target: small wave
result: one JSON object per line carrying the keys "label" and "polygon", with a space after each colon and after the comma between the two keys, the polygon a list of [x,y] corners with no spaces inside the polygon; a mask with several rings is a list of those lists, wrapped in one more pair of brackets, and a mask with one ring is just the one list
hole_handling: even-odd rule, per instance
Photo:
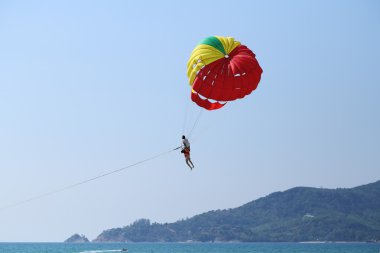
{"label": "small wave", "polygon": [[82,251],[78,253],[95,253],[110,252],[122,252],[122,250],[90,250],[86,251]]}

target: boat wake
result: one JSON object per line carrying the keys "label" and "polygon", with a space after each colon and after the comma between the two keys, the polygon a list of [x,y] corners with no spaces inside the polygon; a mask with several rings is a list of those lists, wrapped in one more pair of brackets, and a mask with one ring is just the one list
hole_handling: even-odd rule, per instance
{"label": "boat wake", "polygon": [[78,252],[81,253],[95,253],[110,252],[124,252],[121,250],[89,250],[85,251]]}

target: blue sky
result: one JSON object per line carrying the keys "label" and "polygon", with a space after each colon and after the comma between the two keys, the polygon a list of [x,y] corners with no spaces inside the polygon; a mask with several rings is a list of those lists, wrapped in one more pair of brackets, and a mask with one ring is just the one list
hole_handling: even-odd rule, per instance
{"label": "blue sky", "polygon": [[105,229],[127,225],[139,218],[148,218],[156,222],[172,222],[210,210],[236,207],[275,191],[280,191],[297,186],[328,187],[351,187],[380,180],[380,73],[380,3],[375,1],[220,1],[216,4],[209,1],[191,1],[184,3],[173,1],[148,2],[116,1],[0,1],[0,206],[4,206],[126,166],[178,146],[182,132],[189,133],[199,110],[190,100],[186,74],[186,62],[192,50],[200,40],[211,35],[233,36],[254,51],[264,72],[258,89],[245,99],[230,103],[219,111],[203,112],[191,139],[193,160],[196,167],[191,173],[180,153],[175,152],[99,180],[19,206],[0,211],[0,241],[62,241],[74,233],[82,233],[93,239]]}

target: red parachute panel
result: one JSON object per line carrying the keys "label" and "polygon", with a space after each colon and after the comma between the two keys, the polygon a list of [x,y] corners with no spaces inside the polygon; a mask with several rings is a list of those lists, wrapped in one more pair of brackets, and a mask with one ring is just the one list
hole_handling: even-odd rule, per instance
{"label": "red parachute panel", "polygon": [[[224,106],[225,102],[243,98],[257,88],[261,78],[262,70],[253,52],[244,45],[240,45],[233,50],[228,56],[205,66],[199,71],[193,83],[192,90],[191,99],[200,106],[208,110],[213,110],[218,109]],[[214,100],[217,102],[212,102],[209,100]],[[200,98],[200,95],[205,98]]]}

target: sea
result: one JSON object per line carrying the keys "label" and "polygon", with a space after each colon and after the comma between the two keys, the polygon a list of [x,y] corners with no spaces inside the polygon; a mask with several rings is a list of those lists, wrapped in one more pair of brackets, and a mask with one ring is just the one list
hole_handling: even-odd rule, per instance
{"label": "sea", "polygon": [[118,252],[139,253],[380,253],[380,243],[0,243],[0,253],[107,253]]}

